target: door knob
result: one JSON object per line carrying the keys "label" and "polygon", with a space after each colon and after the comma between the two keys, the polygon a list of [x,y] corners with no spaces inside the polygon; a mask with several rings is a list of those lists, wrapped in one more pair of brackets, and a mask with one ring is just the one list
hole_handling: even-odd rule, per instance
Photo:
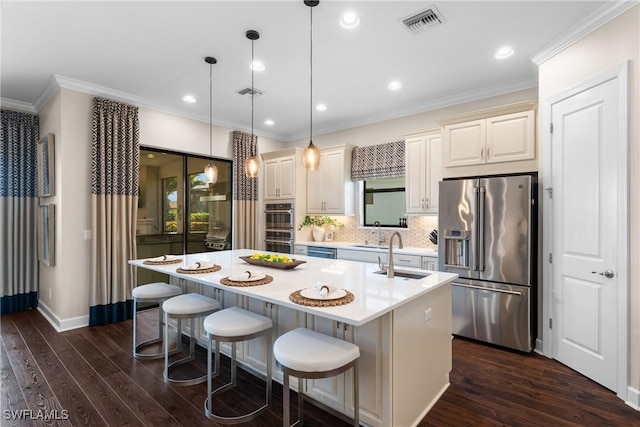
{"label": "door knob", "polygon": [[600,272],[592,271],[592,274],[598,274],[610,279],[611,278],[613,278],[615,274],[614,273],[612,270],[608,269],[606,271],[602,272]]}

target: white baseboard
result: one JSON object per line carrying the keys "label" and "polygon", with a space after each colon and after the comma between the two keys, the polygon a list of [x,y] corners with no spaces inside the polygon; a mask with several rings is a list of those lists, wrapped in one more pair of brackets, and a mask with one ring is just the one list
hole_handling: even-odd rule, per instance
{"label": "white baseboard", "polygon": [[640,390],[634,388],[630,386],[629,386],[627,390],[627,398],[625,402],[628,405],[637,411],[640,411]]}
{"label": "white baseboard", "polygon": [[89,315],[82,316],[66,319],[61,319],[52,312],[51,309],[44,304],[39,300],[38,306],[38,310],[56,330],[58,332],[62,332],[82,327],[85,327],[89,325]]}
{"label": "white baseboard", "polygon": [[546,356],[548,357],[545,352],[544,349],[544,342],[539,338],[537,338],[535,342],[534,352],[535,352],[541,355]]}

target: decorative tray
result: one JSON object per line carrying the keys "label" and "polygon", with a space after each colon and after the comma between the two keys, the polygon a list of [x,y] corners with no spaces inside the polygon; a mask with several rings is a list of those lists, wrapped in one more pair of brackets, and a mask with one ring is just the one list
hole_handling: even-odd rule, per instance
{"label": "decorative tray", "polygon": [[276,262],[253,259],[249,256],[243,256],[239,258],[249,264],[256,265],[273,268],[284,269],[292,269],[296,267],[301,264],[306,263],[306,261],[298,260],[294,260],[291,262]]}

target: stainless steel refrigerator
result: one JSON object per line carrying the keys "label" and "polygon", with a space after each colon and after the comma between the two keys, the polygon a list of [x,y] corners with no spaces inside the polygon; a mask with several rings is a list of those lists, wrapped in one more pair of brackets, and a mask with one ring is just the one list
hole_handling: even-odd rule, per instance
{"label": "stainless steel refrigerator", "polygon": [[536,175],[517,175],[445,180],[439,183],[439,235],[438,258],[439,270],[458,274],[459,278],[454,281],[452,290],[453,308],[453,334],[528,352],[532,350],[535,338],[536,321],[535,317],[537,278],[537,236]]}

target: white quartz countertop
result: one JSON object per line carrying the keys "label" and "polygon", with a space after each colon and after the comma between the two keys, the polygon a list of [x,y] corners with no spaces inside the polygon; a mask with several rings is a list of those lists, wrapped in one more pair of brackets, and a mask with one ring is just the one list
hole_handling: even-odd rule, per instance
{"label": "white quartz countertop", "polygon": [[[435,272],[422,279],[388,278],[384,275],[373,273],[379,269],[375,264],[352,261],[327,259],[295,255],[287,256],[307,262],[293,269],[285,270],[246,264],[239,256],[249,256],[257,251],[245,249],[194,254],[182,256],[183,262],[179,264],[159,265],[144,265],[143,259],[128,261],[133,265],[228,291],[285,307],[356,326],[360,326],[391,311],[414,299],[450,283],[457,275],[449,273]],[[314,287],[320,282],[331,282],[336,288],[348,290],[354,294],[354,301],[345,305],[333,307],[313,307],[300,305],[290,301],[289,295],[297,290]],[[273,277],[273,281],[265,285],[243,287],[227,286],[220,283],[221,279],[247,270],[264,273]],[[175,272],[178,267],[190,265],[198,261],[212,261],[222,267],[219,272],[199,274],[183,274]],[[404,267],[401,270],[421,271]]]}
{"label": "white quartz countertop", "polygon": [[[315,246],[331,248],[350,249],[363,251],[382,252],[388,252],[388,244],[384,245],[367,244],[351,242],[322,242],[309,241],[305,242],[296,242],[295,245]],[[437,250],[417,247],[405,247],[401,250],[394,245],[393,251],[394,253],[415,255],[424,256],[437,257],[438,253]]]}

